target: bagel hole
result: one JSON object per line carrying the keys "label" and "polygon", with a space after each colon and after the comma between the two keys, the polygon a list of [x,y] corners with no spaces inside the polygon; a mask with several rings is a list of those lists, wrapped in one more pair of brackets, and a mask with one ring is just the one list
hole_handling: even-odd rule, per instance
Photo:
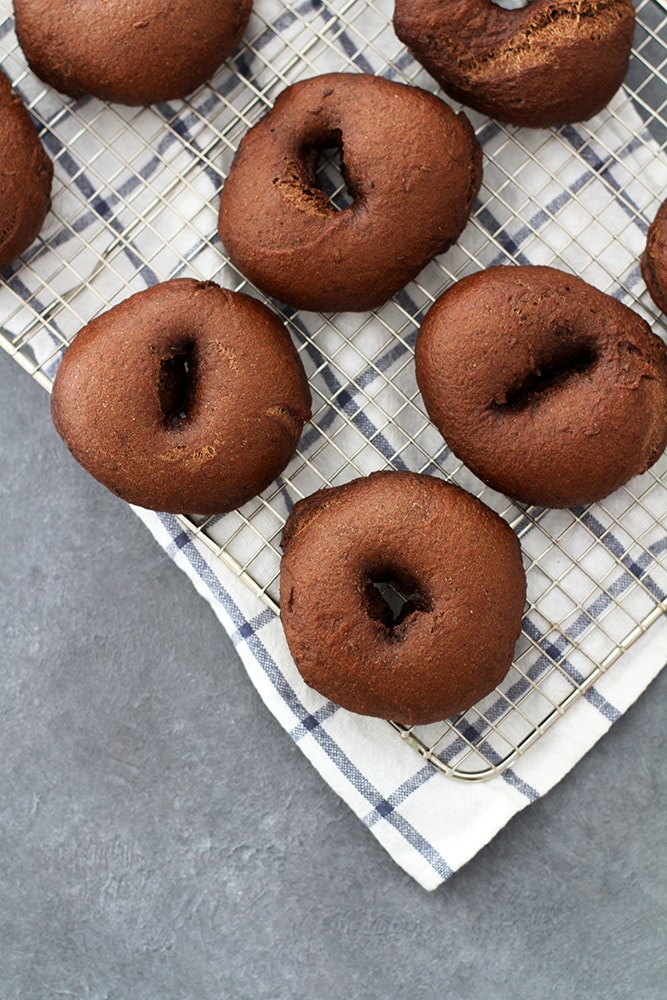
{"label": "bagel hole", "polygon": [[185,341],[171,346],[168,354],[161,358],[159,364],[158,391],[159,405],[164,421],[169,425],[179,425],[188,418],[193,402],[195,376],[195,350],[193,341]]}
{"label": "bagel hole", "polygon": [[344,160],[342,134],[341,130],[332,130],[318,143],[306,151],[306,158],[311,160],[313,164],[313,172],[315,184],[327,198],[334,210],[341,211],[349,207],[355,200],[354,194],[348,186]]}
{"label": "bagel hole", "polygon": [[419,589],[416,582],[405,576],[392,571],[380,571],[369,575],[366,587],[367,609],[369,616],[391,630],[395,629],[415,612],[430,610],[430,601]]}
{"label": "bagel hole", "polygon": [[528,373],[520,385],[510,388],[502,400],[492,402],[492,408],[499,410],[520,410],[529,406],[541,395],[565,383],[574,375],[588,370],[597,361],[597,355],[590,344],[569,341],[564,337],[559,349],[553,355],[548,364]]}

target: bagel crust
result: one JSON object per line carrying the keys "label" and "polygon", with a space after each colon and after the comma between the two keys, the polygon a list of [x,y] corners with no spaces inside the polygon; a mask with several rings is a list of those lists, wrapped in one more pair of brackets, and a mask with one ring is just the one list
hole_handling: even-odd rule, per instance
{"label": "bagel crust", "polygon": [[417,380],[427,412],[453,452],[486,484],[523,503],[559,508],[578,506],[600,500],[656,462],[667,444],[667,354],[664,342],[652,332],[645,321],[628,307],[577,278],[552,268],[535,266],[503,266],[481,271],[454,284],[437,300],[426,315],[418,335],[415,354]]}
{"label": "bagel crust", "polygon": [[[433,723],[465,710],[491,692],[509,670],[520,629],[527,587],[518,540],[505,521],[474,497],[443,480],[415,473],[386,471],[318,492],[295,505],[284,530],[280,582],[281,617],[290,651],[305,682],[326,697],[352,712],[389,719],[409,725]],[[375,587],[389,582],[408,599],[397,619]]]}
{"label": "bagel crust", "polygon": [[[415,277],[428,261],[454,243],[464,229],[481,182],[481,149],[465,116],[455,114],[446,104],[426,91],[365,74],[326,74],[291,85],[279,95],[273,108],[244,137],[223,188],[219,216],[219,234],[228,256],[241,272],[265,292],[294,307],[322,311],[362,311],[379,306]],[[343,174],[353,202],[339,212],[319,186],[316,169],[320,152],[330,147],[341,150]]]}
{"label": "bagel crust", "polygon": [[247,296],[224,290],[212,282],[178,278],[132,296],[83,327],[65,353],[54,381],[51,408],[54,425],[78,462],[117,495],[139,506],[174,513],[213,514],[235,509],[268,486],[282,471],[295,450],[304,423],[310,416],[310,395],[303,367],[285,327],[267,307]]}
{"label": "bagel crust", "polygon": [[15,26],[20,45],[33,72],[56,90],[75,98],[88,94],[107,101],[131,105],[146,105],[185,97],[210,78],[240,42],[252,9],[251,0],[131,0],[14,0]]}
{"label": "bagel crust", "polygon": [[663,312],[667,312],[667,199],[661,205],[655,217],[648,230],[646,246],[641,260],[641,272],[650,294],[656,306]]}
{"label": "bagel crust", "polygon": [[0,150],[0,174],[2,181],[0,188],[0,272],[4,270],[33,243],[41,229],[49,208],[53,171],[53,164],[42,146],[33,124],[19,96],[12,91],[10,80],[0,71],[0,130],[3,140]]}
{"label": "bagel crust", "polygon": [[395,0],[394,30],[410,51],[451,97],[489,116],[518,125],[546,127],[586,120],[604,108],[621,84],[627,71],[634,32],[635,14],[632,0],[532,0],[524,7],[510,10],[501,8],[491,0]]}

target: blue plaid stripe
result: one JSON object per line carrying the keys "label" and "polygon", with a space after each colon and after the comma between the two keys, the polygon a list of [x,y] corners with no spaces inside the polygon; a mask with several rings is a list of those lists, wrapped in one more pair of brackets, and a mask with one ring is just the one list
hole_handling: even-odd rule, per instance
{"label": "blue plaid stripe", "polygon": [[273,621],[275,616],[271,609],[267,608],[249,620],[244,620],[242,624],[231,633],[232,642],[236,645],[243,641],[245,641],[260,630],[266,625]]}
{"label": "blue plaid stripe", "polygon": [[295,742],[299,741],[332,718],[339,710],[338,706],[331,702],[326,702],[323,706],[314,713],[310,713],[300,721],[299,725],[294,728],[290,731],[290,735]]}
{"label": "blue plaid stripe", "polygon": [[[635,558],[626,553],[625,548],[609,529],[605,527],[590,510],[581,515],[581,521],[592,533],[626,568],[630,576],[641,583],[647,589],[651,596],[661,602],[665,600],[667,593],[649,576],[649,569],[653,561],[664,549],[664,541],[659,542]],[[628,587],[631,582],[629,578],[623,577],[624,582]]]}
{"label": "blue plaid stripe", "polygon": [[566,126],[561,129],[561,133],[567,140],[583,161],[587,163],[590,169],[590,173],[584,173],[577,186],[580,190],[594,175],[604,180],[605,184],[615,192],[617,204],[623,209],[633,224],[639,225],[643,234],[648,230],[648,223],[642,220],[638,206],[629,194],[617,180],[614,171],[614,164],[617,159],[624,159],[630,156],[639,146],[639,139],[629,143],[620,151],[616,151],[613,159],[608,155],[602,155],[594,149],[589,139],[583,137],[574,126]]}

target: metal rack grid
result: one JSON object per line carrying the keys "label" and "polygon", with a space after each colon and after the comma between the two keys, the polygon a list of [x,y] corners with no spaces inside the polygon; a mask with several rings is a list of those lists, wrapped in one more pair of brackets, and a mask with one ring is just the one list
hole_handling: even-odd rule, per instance
{"label": "metal rack grid", "polygon": [[[648,225],[667,186],[667,87],[667,14],[655,0],[639,0],[635,47],[626,83],[605,112],[586,125],[546,131],[511,128],[467,111],[484,149],[484,181],[472,219],[456,246],[426,267],[417,280],[375,313],[323,315],[276,308],[287,324],[303,360],[313,392],[313,418],[289,467],[274,485],[239,511],[215,519],[184,515],[181,521],[276,612],[281,530],[292,504],[315,490],[384,468],[407,468],[448,478],[479,496],[510,523],[521,539],[527,572],[529,604],[514,664],[502,686],[460,718],[416,730],[395,726],[396,732],[435,766],[452,776],[475,781],[501,772],[532,744],[667,608],[667,458],[600,504],[571,512],[519,507],[483,486],[451,453],[426,417],[413,379],[413,349],[420,318],[439,293],[463,275],[496,263],[543,263],[569,270],[633,306],[664,336],[665,328],[645,290],[638,267]],[[215,232],[218,195],[240,139],[287,84],[323,71],[363,71],[438,90],[435,84],[408,55],[392,31],[390,0],[257,0],[244,42],[229,63],[187,101],[136,110],[85,98],[73,103],[46,87],[28,71],[14,35],[9,1],[0,0],[0,56],[3,68],[27,104],[55,165],[53,205],[39,240],[5,276],[0,290],[2,347],[48,391],[64,347],[90,318],[148,284],[182,275],[207,279],[260,296],[226,260]],[[343,204],[346,194],[335,160],[322,159],[320,181],[332,200]],[[503,0],[502,6],[521,6],[521,0]]]}

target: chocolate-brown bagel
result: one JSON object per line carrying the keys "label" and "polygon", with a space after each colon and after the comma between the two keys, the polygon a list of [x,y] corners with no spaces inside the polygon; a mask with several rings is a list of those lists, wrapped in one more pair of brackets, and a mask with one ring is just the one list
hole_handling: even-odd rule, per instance
{"label": "chocolate-brown bagel", "polygon": [[[296,505],[284,528],[280,583],[281,618],[292,657],[307,684],[350,711],[411,724],[429,724],[466,710],[498,685],[509,669],[521,625],[526,585],[519,544],[512,530],[497,514],[466,492],[439,479],[410,472],[379,472],[339,487],[319,491]],[[397,617],[376,588],[389,583],[408,600]]]}
{"label": "chocolate-brown bagel", "polygon": [[50,205],[53,164],[43,148],[30,118],[19,96],[12,92],[11,84],[5,75],[0,71],[0,132],[2,139],[0,146],[0,174],[2,181],[0,188],[0,271],[2,271],[30,246],[39,233]]}
{"label": "chocolate-brown bagel", "polygon": [[66,351],[55,379],[52,397],[53,423],[76,459],[98,480],[127,502],[162,511],[213,514],[234,509],[263,490],[282,471],[295,450],[304,422],[310,417],[310,395],[303,368],[285,327],[264,305],[244,295],[224,290],[212,283],[179,278],[135,294],[85,326]]}
{"label": "chocolate-brown bagel", "polygon": [[14,0],[15,26],[20,45],[32,70],[44,81],[57,90],[74,98],[87,94],[109,101],[131,105],[145,105],[185,97],[211,77],[240,41],[251,12],[252,0],[139,0]]}
{"label": "chocolate-brown bagel", "polygon": [[548,267],[506,266],[481,271],[454,284],[439,298],[426,315],[416,341],[416,373],[426,410],[453,452],[488,485],[520,501],[550,507],[572,507],[600,500],[654,463],[667,445],[667,353],[663,342],[633,310],[574,276]]}
{"label": "chocolate-brown bagel", "polygon": [[395,33],[450,96],[492,117],[515,124],[537,127],[554,126],[588,119],[606,105],[625,78],[633,37],[635,15],[632,0],[535,0],[518,9],[506,10],[489,0],[396,0],[394,16]]}
{"label": "chocolate-brown bagel", "polygon": [[641,272],[653,301],[662,312],[667,312],[667,199],[661,205],[648,231],[645,249],[641,259]]}
{"label": "chocolate-brown bagel", "polygon": [[[326,311],[371,309],[383,303],[419,273],[428,261],[455,242],[465,225],[481,181],[481,149],[466,118],[423,90],[363,74],[327,74],[292,85],[280,94],[272,110],[244,136],[222,192],[218,231],[231,261],[256,285],[279,300],[296,307]],[[319,186],[316,169],[320,151],[333,146],[342,151],[343,173],[354,202],[338,212]]]}

